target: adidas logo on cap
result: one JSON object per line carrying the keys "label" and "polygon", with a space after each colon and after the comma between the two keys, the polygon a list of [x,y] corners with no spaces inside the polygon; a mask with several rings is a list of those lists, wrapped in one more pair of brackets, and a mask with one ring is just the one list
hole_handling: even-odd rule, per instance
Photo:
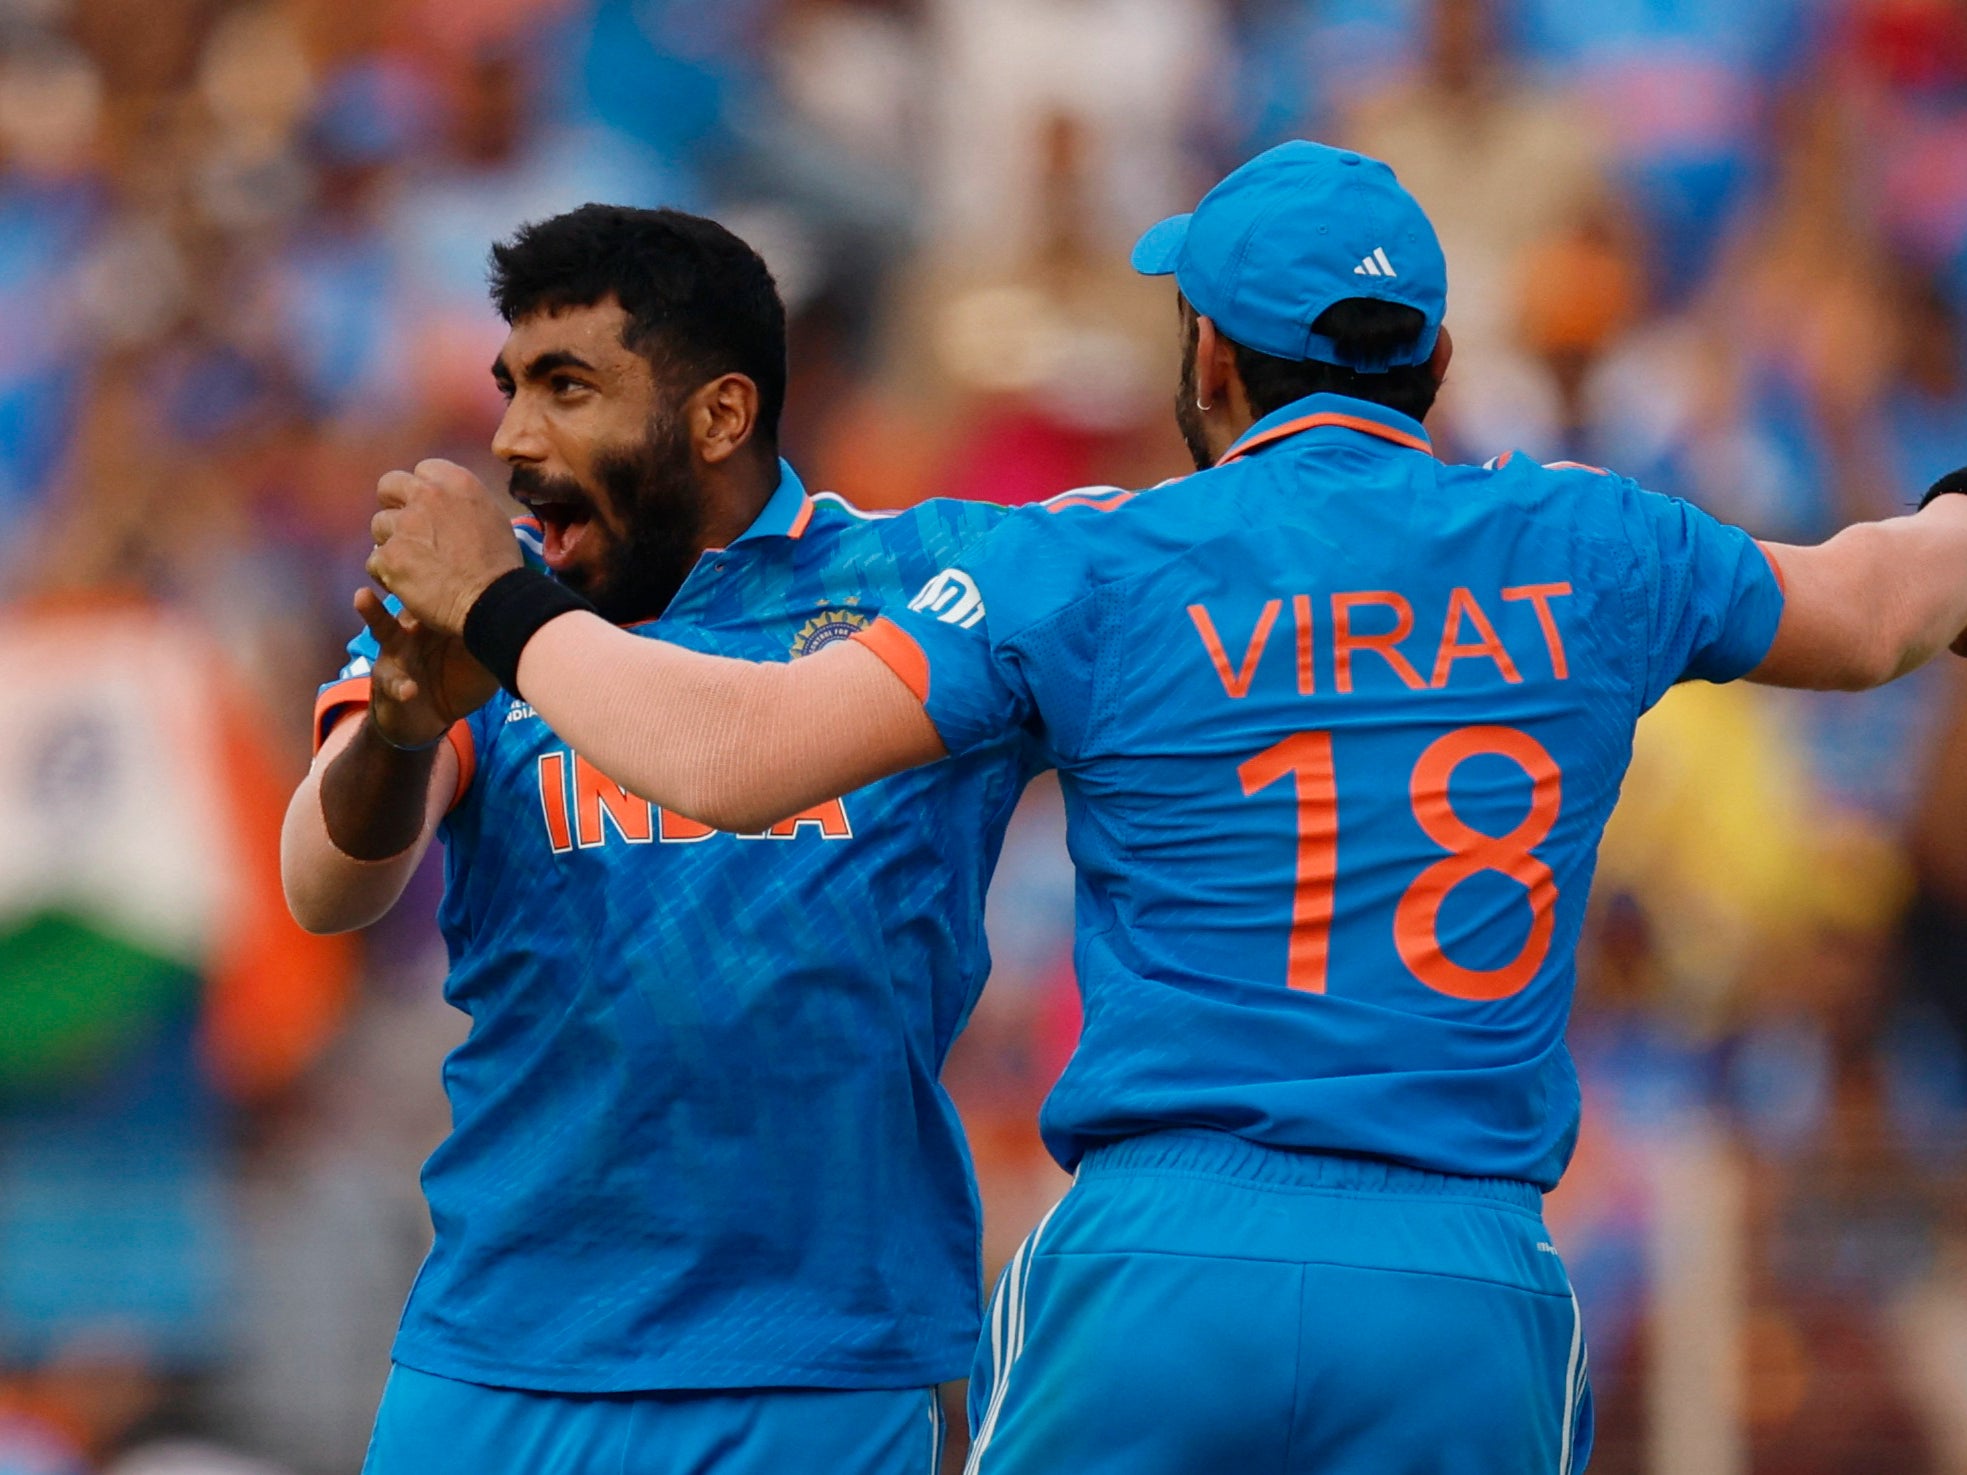
{"label": "adidas logo on cap", "polygon": [[1353,274],[1390,278],[1397,275],[1383,248],[1376,248],[1374,252],[1367,256],[1353,270]]}

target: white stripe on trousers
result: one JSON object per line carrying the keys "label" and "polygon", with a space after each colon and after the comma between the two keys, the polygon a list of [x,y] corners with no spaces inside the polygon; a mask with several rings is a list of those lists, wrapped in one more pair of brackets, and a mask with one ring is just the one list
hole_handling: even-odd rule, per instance
{"label": "white stripe on trousers", "polygon": [[928,1390],[929,1406],[928,1410],[931,1429],[930,1457],[928,1465],[928,1475],[939,1475],[946,1434],[946,1421],[937,1387],[932,1387]]}
{"label": "white stripe on trousers", "polygon": [[1582,1387],[1583,1360],[1581,1355],[1583,1350],[1581,1313],[1574,1291],[1571,1296],[1574,1322],[1565,1378],[1566,1386],[1557,1475],[1571,1475],[1574,1429]]}
{"label": "white stripe on trousers", "polygon": [[964,1475],[977,1475],[980,1461],[992,1438],[1006,1393],[1011,1368],[1024,1348],[1025,1302],[1031,1265],[1043,1233],[1060,1205],[1054,1205],[1019,1249],[1003,1279],[993,1311],[992,1330],[994,1375],[990,1398],[966,1464]]}

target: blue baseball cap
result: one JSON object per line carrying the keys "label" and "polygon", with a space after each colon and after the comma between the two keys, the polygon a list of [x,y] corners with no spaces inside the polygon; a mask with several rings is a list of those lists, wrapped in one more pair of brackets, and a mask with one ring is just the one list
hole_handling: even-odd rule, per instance
{"label": "blue baseball cap", "polygon": [[[1143,234],[1132,251],[1132,266],[1144,275],[1173,275],[1186,299],[1231,339],[1249,349],[1291,360],[1318,360],[1369,373],[1424,362],[1432,355],[1447,301],[1446,262],[1432,223],[1385,163],[1354,153],[1299,139],[1274,147],[1242,165],[1211,189],[1193,212],[1161,221]],[[1333,303],[1362,296],[1402,304],[1421,311],[1427,326],[1412,348],[1375,363],[1362,362],[1310,326]]]}

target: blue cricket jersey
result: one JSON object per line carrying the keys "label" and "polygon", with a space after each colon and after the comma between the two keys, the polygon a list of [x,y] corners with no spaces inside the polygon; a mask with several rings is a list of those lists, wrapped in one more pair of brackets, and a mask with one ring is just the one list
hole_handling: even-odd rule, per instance
{"label": "blue cricket jersey", "polygon": [[[452,962],[444,993],[472,1022],[443,1069],[453,1128],[422,1174],[436,1236],[405,1310],[393,1357],[423,1372],[501,1386],[575,1392],[779,1386],[901,1389],[964,1376],[979,1332],[979,1215],[964,1137],[937,1073],[987,974],[983,893],[1035,749],[1015,734],[951,763],[894,776],[749,837],[717,833],[630,796],[570,750],[528,706],[503,693],[452,731],[466,776],[443,830],[446,888],[438,916]],[[945,500],[877,519],[828,496],[808,497],[788,466],[768,507],[730,548],[704,554],[665,614],[635,631],[719,656],[786,660],[849,636],[952,560],[1004,510]],[[375,646],[365,633],[319,701],[317,723],[365,693]]]}
{"label": "blue cricket jersey", "polygon": [[1436,1171],[1555,1184],[1574,1144],[1580,1095],[1563,1039],[1595,851],[1627,766],[1635,722],[1677,680],[1738,678],[1767,654],[1782,611],[1779,579],[1754,541],[1691,507],[1589,468],[1546,468],[1518,455],[1481,468],[1441,465],[1417,421],[1347,396],[1314,395],[1263,419],[1214,469],[1147,491],[1090,490],[1019,510],[863,638],[917,685],[948,748],[963,755],[1028,730],[1060,768],[1078,884],[1076,961],[1086,1017],[1082,1039],[1041,1118],[1048,1146],[1068,1168],[1093,1144],[1171,1126],[1210,1127],[1279,1147],[1372,1155]]}

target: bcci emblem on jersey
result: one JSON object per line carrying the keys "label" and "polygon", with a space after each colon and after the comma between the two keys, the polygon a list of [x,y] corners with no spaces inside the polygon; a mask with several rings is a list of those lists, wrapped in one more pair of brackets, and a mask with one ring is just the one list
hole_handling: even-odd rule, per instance
{"label": "bcci emblem on jersey", "polygon": [[869,616],[856,610],[822,609],[799,629],[791,645],[791,652],[794,658],[809,655],[827,645],[849,638],[872,622]]}

